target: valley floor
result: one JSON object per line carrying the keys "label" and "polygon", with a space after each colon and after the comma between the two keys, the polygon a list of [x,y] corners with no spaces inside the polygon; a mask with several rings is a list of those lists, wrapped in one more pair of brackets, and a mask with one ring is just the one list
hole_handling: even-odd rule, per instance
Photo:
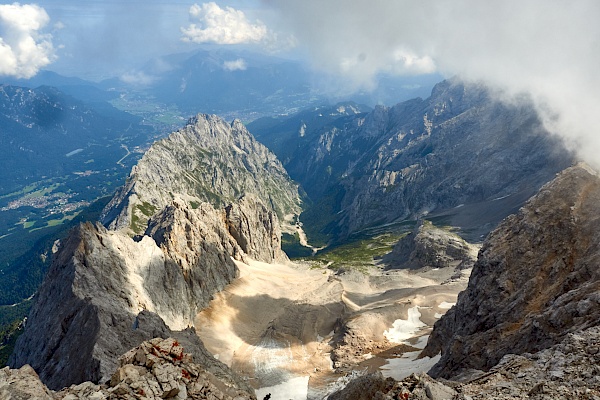
{"label": "valley floor", "polygon": [[457,294],[466,287],[469,270],[452,279],[454,268],[414,272],[404,270],[384,271],[374,267],[367,273],[353,271],[337,274],[328,269],[312,268],[306,264],[275,265],[253,261],[248,264],[237,262],[241,276],[217,295],[208,308],[198,314],[195,324],[198,335],[213,354],[247,379],[257,390],[257,397],[261,399],[270,392],[275,400],[278,393],[294,399],[322,398],[352,371],[366,372],[380,370],[387,376],[400,378],[416,371],[427,371],[435,360],[426,359],[413,362],[422,347],[433,324],[456,300]]}

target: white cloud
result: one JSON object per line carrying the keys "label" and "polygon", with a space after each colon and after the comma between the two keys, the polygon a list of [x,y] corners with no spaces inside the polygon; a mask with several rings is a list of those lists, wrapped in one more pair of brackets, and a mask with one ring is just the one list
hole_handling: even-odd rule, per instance
{"label": "white cloud", "polygon": [[414,74],[437,71],[447,76],[458,74],[467,79],[485,81],[503,93],[505,98],[514,98],[523,93],[529,94],[541,112],[548,127],[568,140],[587,161],[600,168],[600,124],[596,116],[600,107],[600,25],[597,20],[600,15],[600,2],[596,0],[580,0],[573,2],[558,0],[507,0],[492,2],[473,0],[436,1],[432,0],[355,0],[305,1],[269,0],[270,4],[279,10],[282,26],[287,26],[310,58],[314,67],[337,77],[350,90],[373,87],[379,73]]}
{"label": "white cloud", "polygon": [[125,73],[120,76],[120,80],[128,84],[141,86],[145,86],[153,84],[157,79],[156,77],[147,74],[141,71],[132,71]]}
{"label": "white cloud", "polygon": [[37,5],[13,3],[0,5],[0,75],[8,75],[20,78],[29,78],[35,75],[40,69],[54,61],[56,57],[51,40],[51,35],[42,33],[42,29],[49,23],[50,19],[45,10]]}
{"label": "white cloud", "polygon": [[222,8],[214,2],[211,2],[200,5],[194,4],[190,9],[190,20],[199,22],[199,26],[195,23],[190,24],[187,28],[181,28],[183,35],[182,40],[197,43],[235,44],[258,43],[268,38],[269,32],[265,24],[260,21],[250,22],[242,11],[229,7]]}
{"label": "white cloud", "polygon": [[242,71],[247,69],[247,64],[245,60],[241,58],[239,58],[239,59],[231,61],[225,61],[223,64],[223,69],[227,71],[233,71],[240,70]]}

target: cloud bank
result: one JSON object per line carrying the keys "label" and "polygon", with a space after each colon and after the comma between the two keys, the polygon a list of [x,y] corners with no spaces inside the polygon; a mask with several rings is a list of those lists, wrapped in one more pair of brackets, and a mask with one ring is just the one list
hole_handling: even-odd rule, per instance
{"label": "cloud bank", "polygon": [[55,57],[51,35],[42,33],[43,28],[49,23],[50,18],[44,9],[36,5],[13,3],[0,5],[0,75],[7,75],[19,78],[29,78],[35,75],[40,69],[54,61]]}
{"label": "cloud bank", "polygon": [[525,92],[532,98],[550,130],[563,136],[589,162],[600,168],[600,125],[596,118],[600,105],[600,23],[600,2],[593,0],[564,1],[560,0],[506,0],[495,2],[472,0],[437,1],[381,0],[344,0],[291,2],[284,0],[269,0],[267,4],[279,10],[282,26],[288,26],[317,69],[342,77],[349,90],[372,88],[380,73],[417,74],[436,71],[448,76],[457,74],[466,79],[484,81],[502,93],[504,99],[514,99]]}
{"label": "cloud bank", "polygon": [[238,59],[230,61],[224,61],[223,65],[223,69],[227,71],[233,71],[240,70],[242,71],[247,69],[247,64],[245,60],[241,58]]}
{"label": "cloud bank", "polygon": [[197,43],[236,44],[258,43],[264,40],[269,36],[269,32],[265,24],[260,21],[250,22],[242,11],[229,7],[222,8],[214,2],[210,2],[200,5],[194,4],[190,9],[190,20],[199,22],[199,25],[195,23],[190,24],[187,28],[181,28],[183,36],[181,40]]}

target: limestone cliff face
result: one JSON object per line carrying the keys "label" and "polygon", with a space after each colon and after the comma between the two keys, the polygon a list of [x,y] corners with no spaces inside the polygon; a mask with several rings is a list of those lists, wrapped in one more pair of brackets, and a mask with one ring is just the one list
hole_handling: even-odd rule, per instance
{"label": "limestone cliff face", "polygon": [[[88,223],[74,230],[60,250],[38,294],[24,333],[19,339],[9,364],[14,367],[30,364],[50,388],[57,389],[87,380],[104,382],[115,367],[118,355],[143,341],[155,337],[173,336],[186,345],[199,361],[226,376],[230,375],[225,367],[208,354],[192,329],[193,319],[198,310],[207,305],[211,295],[220,290],[236,276],[237,270],[224,247],[234,245],[232,240],[221,245],[212,236],[228,237],[227,232],[204,230],[205,226],[197,225],[187,233],[187,246],[195,248],[195,258],[186,257],[185,250],[179,253],[177,249],[166,250],[162,242],[160,248],[150,236],[144,236],[138,243],[121,232],[107,231],[104,227]],[[191,210],[194,216],[176,223],[189,228],[201,215],[201,211]]]}
{"label": "limestone cliff face", "polygon": [[225,214],[226,224],[228,231],[246,255],[253,259],[263,261],[268,263],[273,262],[283,262],[288,260],[287,256],[281,249],[281,230],[279,221],[277,215],[262,204],[256,197],[250,195],[242,197],[238,202],[228,205],[225,209]]}
{"label": "limestone cliff face", "polygon": [[600,177],[583,164],[567,169],[546,185],[515,215],[508,217],[486,240],[475,265],[467,289],[459,295],[457,304],[436,324],[423,355],[435,355],[441,351],[443,357],[430,372],[433,376],[448,378],[468,369],[487,370],[497,364],[504,355],[530,353],[545,349],[562,341],[568,334],[600,325]]}
{"label": "limestone cliff face", "polygon": [[206,368],[229,381],[240,382],[225,366],[209,355],[191,328],[197,313],[207,305],[214,295],[234,279],[238,272],[233,259],[244,260],[248,257],[265,262],[288,260],[281,250],[281,232],[278,214],[297,213],[299,205],[297,189],[271,152],[256,142],[239,121],[230,125],[213,116],[198,115],[189,126],[154,145],[134,169],[125,186],[115,196],[105,211],[105,221],[109,227],[87,223],[72,232],[57,254],[33,306],[24,334],[20,337],[10,361],[14,368],[29,363],[52,390],[83,381],[104,382],[115,367],[118,355],[150,338],[172,336],[184,344]]}
{"label": "limestone cliff face", "polygon": [[[487,233],[484,224],[489,223],[494,225],[513,211],[514,207],[536,192],[544,184],[553,178],[554,174],[570,165],[570,157],[557,140],[545,131],[532,107],[525,105],[517,107],[505,105],[495,100],[484,86],[470,85],[455,81],[447,81],[436,85],[430,98],[417,104],[404,103],[368,116],[360,130],[364,136],[370,133],[380,138],[374,145],[372,156],[348,171],[343,183],[346,192],[342,205],[344,212],[343,224],[353,231],[378,219],[388,222],[396,218],[418,217],[442,210],[453,209],[450,215],[459,215],[475,203],[488,202],[487,212],[452,222],[456,227],[474,225],[483,234]],[[460,205],[468,207],[461,211]]]}
{"label": "limestone cliff face", "polygon": [[130,228],[136,234],[143,233],[150,218],[169,204],[177,196],[192,204],[207,202],[219,210],[236,201],[242,196],[252,194],[268,209],[275,212],[281,221],[285,215],[300,213],[298,190],[275,155],[255,140],[240,121],[236,120],[230,125],[216,116],[198,114],[185,127],[153,145],[133,169],[125,184],[117,193],[103,212],[101,221],[112,229]]}
{"label": "limestone cliff face", "polygon": [[[520,207],[558,172],[571,165],[572,158],[559,141],[545,130],[533,107],[527,104],[510,105],[499,102],[485,86],[452,79],[437,84],[428,99],[414,99],[389,107],[378,106],[372,112],[343,115],[324,124],[317,122],[325,118],[323,110],[316,110],[312,119],[305,112],[292,117],[280,127],[306,125],[301,136],[288,131],[270,133],[267,128],[256,127],[266,144],[273,147],[293,179],[300,183],[316,206],[304,214],[303,221],[338,239],[364,228],[443,212],[447,213],[449,225],[460,226],[471,241],[479,240],[501,221]],[[287,134],[285,142],[280,133]]]}

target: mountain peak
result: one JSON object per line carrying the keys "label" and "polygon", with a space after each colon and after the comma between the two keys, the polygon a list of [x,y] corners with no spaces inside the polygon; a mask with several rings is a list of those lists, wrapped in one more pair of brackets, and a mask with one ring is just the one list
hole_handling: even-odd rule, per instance
{"label": "mountain peak", "polygon": [[253,137],[238,119],[229,124],[215,115],[199,114],[189,120],[186,126],[162,140],[155,143],[143,157],[132,171],[126,183],[104,210],[102,222],[114,229],[128,228],[135,234],[143,233],[149,219],[173,200],[175,194],[189,203],[210,202],[214,207],[222,208],[246,194],[252,193],[266,206],[276,213],[280,220],[291,214],[298,214],[300,209],[298,190],[275,155]]}

